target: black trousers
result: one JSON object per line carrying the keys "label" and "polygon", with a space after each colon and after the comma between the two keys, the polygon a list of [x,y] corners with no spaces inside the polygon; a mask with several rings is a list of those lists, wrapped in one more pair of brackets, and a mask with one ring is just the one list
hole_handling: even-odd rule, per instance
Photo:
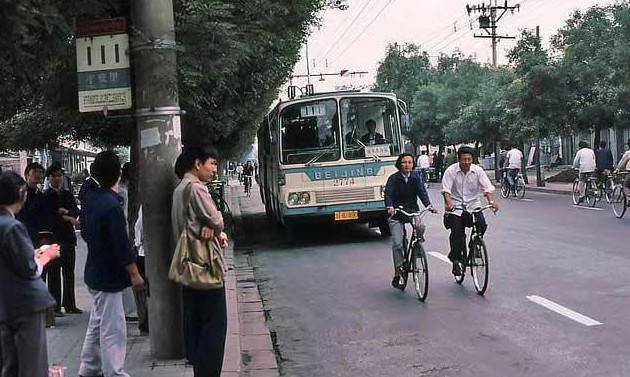
{"label": "black trousers", "polygon": [[136,306],[138,317],[139,318],[138,327],[141,331],[148,331],[148,311],[147,298],[149,295],[149,282],[146,276],[145,267],[145,257],[138,255],[136,259],[136,263],[138,270],[140,274],[143,278],[145,282],[144,287],[140,288],[134,288],[133,290]]}
{"label": "black trousers", "polygon": [[[62,306],[68,310],[76,308],[75,293],[75,275],[74,273],[76,257],[76,251],[74,243],[62,243],[60,246],[60,258],[49,263],[46,267],[44,273],[45,278],[48,284],[49,291],[57,303],[57,310],[59,310]],[[63,277],[63,296],[62,293],[62,275]]]}
{"label": "black trousers", "polygon": [[39,311],[41,312],[31,313],[0,324],[0,377],[44,377],[48,376],[48,366],[47,349],[45,325],[45,311]]}
{"label": "black trousers", "polygon": [[206,290],[199,290],[183,287],[184,334],[186,350],[186,357],[193,366],[195,377],[220,377],[223,361],[227,327],[227,318],[225,288]]}
{"label": "black trousers", "polygon": [[448,258],[453,262],[462,262],[464,253],[466,246],[466,235],[465,231],[466,227],[472,227],[474,222],[476,222],[479,232],[483,235],[487,229],[487,224],[483,215],[483,213],[471,214],[467,212],[463,212],[461,216],[453,215],[454,214],[445,215],[444,222],[445,227],[451,231],[449,239],[450,243],[450,251]]}

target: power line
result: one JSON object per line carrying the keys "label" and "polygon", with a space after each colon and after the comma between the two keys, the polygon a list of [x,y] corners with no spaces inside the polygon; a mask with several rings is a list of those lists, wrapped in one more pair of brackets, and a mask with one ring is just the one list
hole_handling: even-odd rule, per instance
{"label": "power line", "polygon": [[349,23],[345,29],[336,39],[330,46],[326,52],[323,55],[321,59],[325,59],[328,55],[334,48],[337,44],[346,34],[354,24],[359,17],[367,7],[372,1],[373,0],[368,0],[363,6],[357,13],[350,23]]}
{"label": "power line", "polygon": [[380,10],[376,15],[359,33],[350,43],[345,46],[347,47],[341,50],[341,54],[335,57],[330,60],[331,63],[345,54],[348,50],[363,34],[378,18],[383,12],[392,2],[394,0],[389,0]]}

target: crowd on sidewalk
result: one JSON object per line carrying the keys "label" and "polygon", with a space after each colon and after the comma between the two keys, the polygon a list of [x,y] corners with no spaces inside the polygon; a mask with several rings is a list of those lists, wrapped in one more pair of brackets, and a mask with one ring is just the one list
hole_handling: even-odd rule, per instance
{"label": "crowd on sidewalk", "polygon": [[[45,169],[38,163],[28,163],[23,177],[11,171],[0,173],[0,317],[0,377],[45,377],[49,375],[45,327],[54,326],[55,318],[84,312],[76,304],[74,274],[78,228],[87,245],[87,257],[84,268],[84,281],[91,297],[90,316],[80,356],[79,375],[84,377],[107,376],[129,376],[125,369],[128,311],[125,307],[132,287],[139,319],[138,326],[142,333],[148,333],[147,283],[144,271],[144,256],[141,206],[131,236],[127,215],[129,165],[122,166],[114,151],[104,151],[97,155],[79,193],[79,205],[69,186],[64,189],[65,176],[60,165],[54,164]],[[182,235],[175,250],[195,251],[202,255],[220,255],[228,241],[223,229],[223,219],[207,190],[206,183],[216,176],[218,155],[200,148],[188,148],[179,156],[174,170],[182,181],[173,194],[172,220],[174,233]],[[195,273],[183,280],[168,277],[183,284],[184,334],[186,357],[196,376],[220,376],[226,337],[227,318],[222,269],[214,272],[214,285],[197,284],[205,273]],[[174,258],[171,269],[179,273],[186,269]],[[44,176],[50,188],[42,189]]]}

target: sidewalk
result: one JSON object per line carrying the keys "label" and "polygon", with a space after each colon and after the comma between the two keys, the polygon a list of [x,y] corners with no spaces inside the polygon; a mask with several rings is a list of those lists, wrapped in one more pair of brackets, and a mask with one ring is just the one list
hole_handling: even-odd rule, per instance
{"label": "sidewalk", "polygon": [[[528,169],[527,172],[528,184],[526,184],[526,191],[535,192],[553,193],[554,194],[571,195],[573,182],[566,183],[560,182],[545,182],[545,187],[537,187],[536,182],[536,173],[535,169]],[[549,171],[543,170],[544,178],[548,178],[559,173],[561,170],[555,168]],[[498,187],[500,186],[494,178],[494,170],[485,170],[488,176],[494,184]]]}
{"label": "sidewalk", "polygon": [[[228,319],[227,337],[222,377],[233,377],[244,376],[257,377],[278,376],[278,371],[269,331],[266,325],[261,299],[253,275],[253,269],[248,266],[235,266],[233,252],[234,245],[233,240],[226,250],[226,262],[229,268],[225,278]],[[56,318],[56,326],[47,330],[49,364],[57,364],[66,367],[65,376],[77,376],[80,360],[80,354],[89,316],[91,299],[83,280],[83,272],[87,251],[86,245],[79,237],[75,273],[75,286],[77,306],[83,310],[84,314],[68,314],[61,318]],[[168,376],[179,377],[193,377],[192,367],[186,364],[185,359],[165,360],[157,360],[151,356],[149,337],[139,333],[136,322],[129,322],[127,326],[128,338],[126,360],[126,371],[133,377],[164,377]],[[234,188],[226,190],[227,200],[236,218],[240,215],[238,197],[239,190]]]}

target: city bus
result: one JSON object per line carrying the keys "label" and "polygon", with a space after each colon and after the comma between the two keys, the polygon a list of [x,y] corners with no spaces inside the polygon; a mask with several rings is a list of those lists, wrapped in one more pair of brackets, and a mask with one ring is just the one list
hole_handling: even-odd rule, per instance
{"label": "city bus", "polygon": [[278,103],[265,117],[258,130],[259,185],[266,214],[282,224],[292,224],[302,220],[368,223],[370,227],[378,227],[383,235],[389,235],[386,209],[384,203],[384,189],[388,177],[396,171],[395,162],[403,147],[401,124],[408,124],[407,105],[391,93],[345,91],[314,94]]}

